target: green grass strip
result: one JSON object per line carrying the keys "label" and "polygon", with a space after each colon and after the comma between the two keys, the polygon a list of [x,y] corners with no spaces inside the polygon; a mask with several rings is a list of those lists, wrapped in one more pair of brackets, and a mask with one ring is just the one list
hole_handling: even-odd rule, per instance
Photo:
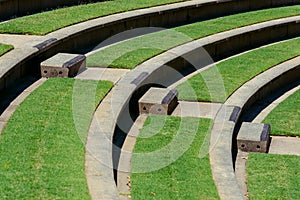
{"label": "green grass strip", "polygon": [[106,66],[110,67],[131,69],[148,59],[178,45],[213,34],[257,23],[280,18],[288,17],[300,14],[300,5],[292,6],[268,9],[237,14],[200,22],[178,27],[164,31],[150,34],[136,38],[117,44],[98,52],[94,53],[87,57],[87,65],[91,67],[101,67]]}
{"label": "green grass strip", "polygon": [[273,109],[269,115],[265,118],[263,122],[271,125],[271,134],[274,135],[300,136],[300,90],[298,90],[286,99]]}
{"label": "green grass strip", "polygon": [[[80,139],[78,131],[74,122],[74,111],[72,111],[72,102],[74,102],[74,89],[82,90],[88,93],[97,88],[97,94],[94,98],[91,104],[86,103],[81,105],[85,111],[81,116],[90,119],[80,126],[85,126],[86,135],[95,106],[95,101],[99,102],[110,89],[113,83],[108,82],[82,81],[71,79],[49,79],[42,85],[25,99],[17,109],[0,136],[0,193],[1,199],[90,199],[85,173],[85,150],[84,141]],[[79,85],[85,87],[80,89]]]}
{"label": "green grass strip", "polygon": [[278,155],[264,154],[254,153],[250,153],[247,162],[247,182],[249,195],[250,199],[299,199],[300,195],[299,184],[300,186],[300,174],[299,170],[300,162],[300,156]]}
{"label": "green grass strip", "polygon": [[12,45],[9,45],[0,43],[0,56],[4,55],[6,53],[14,48]]}
{"label": "green grass strip", "polygon": [[117,13],[160,5],[171,3],[179,2],[184,0],[150,0],[152,1],[144,0],[115,0],[111,1],[107,1],[63,8],[41,13],[23,17],[11,20],[6,23],[0,24],[0,33],[28,34],[39,35],[43,35],[68,26],[95,18]]}
{"label": "green grass strip", "polygon": [[[219,63],[218,65],[207,69],[192,77],[185,82],[177,86],[179,93],[179,98],[182,100],[196,100],[201,101],[224,102],[232,93],[249,80],[268,69],[292,58],[300,55],[300,37],[286,42],[279,43],[252,51]],[[222,82],[215,81],[217,76],[216,72],[220,74],[222,78]],[[224,93],[224,89],[222,92],[222,87],[216,87],[223,84],[225,89],[225,96]]]}
{"label": "green grass strip", "polygon": [[[151,171],[143,173],[131,173],[131,195],[133,199],[220,199],[212,177],[208,153],[201,157],[199,155],[201,147],[206,146],[204,151],[208,152],[209,134],[212,121],[208,119],[171,117],[172,116],[151,115],[147,119],[135,145],[132,160],[132,172],[136,170],[137,166],[149,168]],[[163,163],[167,165],[161,169],[153,170],[158,166]],[[155,156],[146,157],[149,153]],[[171,159],[175,162],[168,163]]]}

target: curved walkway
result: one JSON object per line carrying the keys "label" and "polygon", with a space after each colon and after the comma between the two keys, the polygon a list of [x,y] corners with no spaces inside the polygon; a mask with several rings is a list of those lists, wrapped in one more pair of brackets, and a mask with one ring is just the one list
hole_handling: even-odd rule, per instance
{"label": "curved walkway", "polygon": [[37,39],[42,37],[43,36],[26,35],[22,35],[4,34],[0,34],[0,43],[10,44],[17,48],[23,47],[26,43],[27,43],[29,46],[31,42]]}

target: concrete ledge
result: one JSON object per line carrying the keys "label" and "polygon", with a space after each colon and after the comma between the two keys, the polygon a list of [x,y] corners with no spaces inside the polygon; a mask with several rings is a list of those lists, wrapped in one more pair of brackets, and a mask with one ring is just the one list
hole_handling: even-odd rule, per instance
{"label": "concrete ledge", "polygon": [[212,173],[220,198],[225,200],[238,199],[236,200],[244,199],[242,195],[238,186],[234,171],[233,165],[232,150],[232,139],[233,133],[235,126],[235,122],[229,120],[231,115],[237,115],[237,119],[240,116],[236,112],[235,106],[231,106],[223,105],[218,113],[211,132],[210,149],[210,160]]}

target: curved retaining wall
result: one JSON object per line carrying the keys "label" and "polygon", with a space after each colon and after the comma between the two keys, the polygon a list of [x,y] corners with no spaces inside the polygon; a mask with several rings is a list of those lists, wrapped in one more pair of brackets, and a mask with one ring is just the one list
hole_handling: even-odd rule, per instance
{"label": "curved retaining wall", "polygon": [[[130,114],[130,104],[137,104],[132,99],[136,100],[143,94],[138,92],[140,88],[154,84],[158,84],[167,86],[175,82],[180,78],[176,74],[170,74],[169,67],[179,70],[190,68],[191,64],[187,62],[188,58],[193,58],[192,63],[201,63],[199,56],[193,56],[202,51],[203,46],[216,58],[221,58],[233,54],[248,48],[254,48],[265,43],[282,40],[285,37],[300,36],[300,24],[298,23],[300,16],[270,21],[217,34],[188,43],[172,49],[149,60],[143,63],[131,71],[122,79],[118,83],[112,90],[110,95],[103,100],[96,112],[94,118],[93,123],[100,122],[101,128],[96,129],[92,128],[90,131],[87,143],[88,149],[95,149],[95,152],[88,152],[95,156],[86,162],[92,163],[101,160],[99,169],[106,169],[109,175],[104,177],[106,183],[109,178],[109,183],[104,188],[102,177],[96,176],[97,171],[89,174],[88,180],[94,180],[88,184],[93,185],[91,189],[94,195],[93,188],[100,196],[93,196],[94,199],[101,199],[102,194],[110,190],[111,199],[115,199],[118,193],[114,181],[112,166],[122,171],[122,166],[118,166],[118,157],[113,162],[111,156],[114,150],[113,140],[114,136],[118,132],[117,125],[128,131],[132,124]],[[233,184],[228,190],[222,193],[228,193],[235,192],[237,199],[242,198],[234,177],[231,149],[232,143],[232,135],[235,124],[239,116],[241,109],[233,105],[225,105],[222,108],[216,120],[220,122],[214,128],[219,133],[223,133],[224,127],[227,133],[219,134],[214,138],[224,137],[218,141],[225,141],[217,148],[215,148],[216,153],[214,157],[216,161],[212,166],[218,166],[223,163],[225,167],[220,169],[219,174],[219,178],[217,187],[224,187],[223,174],[229,171],[228,180]],[[231,46],[231,41],[233,47],[238,49],[231,51],[225,51],[227,46]],[[197,68],[201,68],[210,63],[197,64]],[[226,152],[220,156],[217,152]],[[102,163],[109,163],[108,166]],[[135,96],[136,92],[140,94]],[[97,147],[92,148],[95,144]],[[169,77],[167,81],[165,77]],[[224,194],[220,193],[221,197]]]}
{"label": "curved retaining wall", "polygon": [[49,0],[0,0],[0,21],[3,20],[18,16],[18,17],[26,15],[56,8],[63,6],[68,6],[77,5],[82,3],[97,2],[97,0],[61,0],[57,1]]}
{"label": "curved retaining wall", "polygon": [[260,74],[246,83],[230,96],[218,113],[212,129],[210,153],[210,159],[213,176],[221,198],[230,200],[235,199],[245,199],[238,186],[234,171],[232,156],[232,140],[235,141],[235,136],[234,131],[241,115],[244,111],[260,99],[267,97],[270,94],[279,89],[299,80],[300,68],[300,56],[280,64]]}
{"label": "curved retaining wall", "polygon": [[141,27],[170,27],[205,19],[234,13],[254,10],[285,5],[291,5],[300,3],[300,0],[266,0],[264,1],[258,0],[195,0],[185,2],[126,12],[108,16],[92,20],[78,24],[56,31],[45,36],[43,41],[39,44],[35,44],[31,48],[9,53],[10,55],[0,59],[0,64],[2,67],[0,74],[0,90],[4,89],[17,79],[23,76],[27,73],[35,74],[39,77],[39,63],[59,52],[81,53],[82,49],[90,49],[105,39],[113,35],[129,29]]}

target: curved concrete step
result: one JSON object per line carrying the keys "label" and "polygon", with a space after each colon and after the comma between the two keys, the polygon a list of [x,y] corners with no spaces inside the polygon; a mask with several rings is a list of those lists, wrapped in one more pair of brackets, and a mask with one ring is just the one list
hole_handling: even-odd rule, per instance
{"label": "curved concrete step", "polygon": [[[280,64],[260,74],[243,85],[228,98],[224,105],[225,108],[234,106],[240,108],[242,113],[243,112],[258,100],[264,98],[278,89],[286,85],[298,80],[300,72],[300,56]],[[214,178],[217,182],[222,182],[216,186],[220,192],[221,199],[233,199],[229,193],[222,194],[226,191],[234,189],[237,194],[244,197],[237,197],[237,199],[243,199],[247,197],[242,195],[245,193],[245,182],[242,176],[240,175],[244,173],[238,173],[240,177],[235,177],[233,166],[233,155],[225,157],[224,152],[232,152],[232,141],[234,134],[234,129],[238,120],[233,124],[228,121],[224,120],[221,130],[213,128],[211,143],[216,145],[211,146],[211,157],[212,170]],[[231,135],[232,136],[227,138],[227,145],[224,144],[224,139],[222,138],[217,140],[214,138],[223,137],[224,132]],[[238,160],[238,167],[241,168],[241,160]],[[227,167],[227,172],[223,171],[224,167]],[[217,123],[215,123],[216,127],[221,126]],[[240,192],[238,185],[240,185],[241,188]],[[228,127],[232,129],[228,132]],[[231,167],[228,167],[231,164]]]}
{"label": "curved concrete step", "polygon": [[[93,187],[95,191],[114,191],[111,198],[116,198],[117,190],[113,180],[113,168],[118,170],[118,159],[113,161],[109,155],[113,155],[113,149],[117,149],[117,151],[121,151],[119,147],[113,145],[113,139],[117,125],[123,132],[128,133],[134,119],[131,118],[130,107],[133,97],[136,98],[135,94],[139,94],[138,90],[144,87],[148,87],[152,84],[159,84],[166,87],[179,79],[182,75],[178,76],[178,72],[170,71],[169,68],[184,67],[188,67],[186,60],[195,65],[196,69],[211,63],[204,63],[199,66],[199,56],[190,56],[199,53],[203,53],[202,46],[209,49],[216,49],[213,55],[224,58],[227,54],[227,50],[223,56],[222,51],[216,50],[222,47],[226,47],[232,41],[240,41],[236,38],[249,36],[249,41],[238,42],[234,45],[246,46],[251,47],[265,42],[269,42],[273,41],[275,36],[267,33],[271,33],[275,29],[284,27],[286,31],[284,35],[286,38],[294,27],[298,26],[297,21],[300,20],[300,16],[285,19],[275,20],[233,30],[211,36],[194,41],[172,49],[143,63],[123,77],[112,90],[109,96],[105,98],[95,114],[94,119],[98,124],[99,128],[94,129],[88,135],[96,135],[100,138],[101,144],[105,150],[91,153],[96,155],[94,161],[99,161],[106,166],[111,179],[109,184],[104,189],[101,181],[101,177],[97,177],[97,181],[93,182]],[[222,190],[221,196],[228,195],[234,191],[239,191],[234,174],[233,169],[231,150],[231,145],[233,130],[240,111],[239,107],[224,105],[218,115],[219,122],[214,129],[217,135],[215,138],[224,137],[218,141],[226,141],[219,148],[215,148],[216,152],[213,155],[216,161],[212,161],[212,166],[218,167],[222,164],[226,165],[222,171],[214,173],[220,175],[219,186],[223,187],[221,174],[229,172],[228,177],[233,186],[226,191]],[[256,34],[267,34],[262,38],[256,37]],[[237,192],[236,195],[237,200],[243,196]],[[278,40],[283,38],[280,31]],[[220,156],[217,152],[226,152]],[[169,76],[168,81],[164,78]],[[95,141],[88,138],[88,141]],[[223,160],[225,163],[218,163]],[[105,179],[110,179],[107,175]],[[218,134],[224,131],[224,134]]]}

